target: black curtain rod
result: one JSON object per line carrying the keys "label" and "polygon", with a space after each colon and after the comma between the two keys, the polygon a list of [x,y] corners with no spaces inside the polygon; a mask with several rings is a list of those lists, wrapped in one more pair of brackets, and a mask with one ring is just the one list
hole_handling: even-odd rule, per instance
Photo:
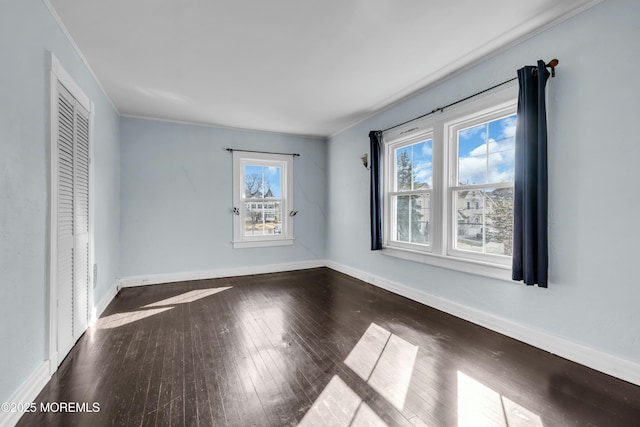
{"label": "black curtain rod", "polygon": [[[486,89],[451,103],[445,106],[437,108],[429,112],[422,115],[406,121],[383,130],[382,132],[386,132],[393,129],[409,123],[415,120],[428,116],[437,112],[441,112],[450,107],[482,94],[484,93],[511,82],[518,79],[515,77],[505,81]],[[553,59],[546,64],[546,68],[551,68],[551,76],[555,78],[555,68],[559,62],[557,59]]]}
{"label": "black curtain rod", "polygon": [[294,157],[298,157],[301,155],[298,153],[290,153],[272,152],[262,151],[244,150],[238,149],[226,148],[225,150],[229,152],[237,151],[242,152],[252,153],[269,154],[286,155],[290,155]]}

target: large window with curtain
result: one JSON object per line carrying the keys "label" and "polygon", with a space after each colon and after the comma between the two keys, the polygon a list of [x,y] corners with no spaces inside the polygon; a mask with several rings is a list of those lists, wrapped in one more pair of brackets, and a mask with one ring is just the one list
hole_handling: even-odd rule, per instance
{"label": "large window with curtain", "polygon": [[513,200],[517,88],[512,87],[450,110],[408,123],[383,134],[383,253],[407,259],[510,280],[513,233]]}

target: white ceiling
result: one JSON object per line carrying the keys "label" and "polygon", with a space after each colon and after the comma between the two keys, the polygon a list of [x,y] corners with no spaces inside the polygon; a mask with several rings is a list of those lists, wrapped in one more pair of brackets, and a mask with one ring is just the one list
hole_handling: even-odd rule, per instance
{"label": "white ceiling", "polygon": [[295,0],[108,0],[48,0],[93,70],[106,92],[121,114],[230,127],[309,135],[329,136],[358,122],[384,107],[543,27],[575,13],[593,0]]}

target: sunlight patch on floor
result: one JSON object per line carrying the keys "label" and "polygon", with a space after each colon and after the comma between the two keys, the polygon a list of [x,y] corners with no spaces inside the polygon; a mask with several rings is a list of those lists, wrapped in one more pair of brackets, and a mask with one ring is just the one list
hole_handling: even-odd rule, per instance
{"label": "sunlight patch on floor", "polygon": [[486,426],[499,427],[544,427],[541,419],[537,414],[510,400],[478,381],[459,371],[457,377],[458,393],[458,427],[482,427]]}
{"label": "sunlight patch on floor", "polygon": [[166,299],[142,306],[145,310],[117,313],[97,319],[94,325],[95,329],[111,329],[123,326],[134,322],[143,319],[159,314],[172,309],[178,304],[190,303],[226,290],[233,287],[222,287],[218,288],[214,288],[189,291]]}
{"label": "sunlight patch on floor", "polygon": [[138,311],[119,313],[114,314],[100,318],[95,322],[94,327],[97,329],[111,329],[123,326],[155,315],[172,309],[174,307],[164,307],[160,308]]}
{"label": "sunlight patch on floor", "polygon": [[206,297],[210,296],[228,289],[233,287],[221,287],[219,288],[204,289],[189,291],[181,294],[159,301],[144,306],[141,308],[147,308],[165,306],[179,304],[190,303]]}
{"label": "sunlight patch on floor", "polygon": [[399,410],[403,409],[410,384],[417,355],[418,347],[377,325],[372,323],[345,360],[345,364],[351,368],[354,372],[390,403]]}
{"label": "sunlight patch on floor", "polygon": [[372,322],[366,331],[347,357],[344,362],[351,369],[361,378],[365,381],[368,381],[391,335],[390,332]]}
{"label": "sunlight patch on floor", "polygon": [[387,426],[373,410],[345,383],[337,375],[333,377],[313,404],[299,424],[299,426],[306,427],[316,426],[320,427],[327,426],[364,426],[373,427],[378,426],[383,427]]}

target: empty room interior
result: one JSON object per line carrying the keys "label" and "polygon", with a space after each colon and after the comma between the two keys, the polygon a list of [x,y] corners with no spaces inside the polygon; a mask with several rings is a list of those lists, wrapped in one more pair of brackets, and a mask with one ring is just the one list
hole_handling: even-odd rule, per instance
{"label": "empty room interior", "polygon": [[640,136],[624,127],[640,118],[640,4],[639,0],[339,1],[193,1],[3,0],[0,6],[0,51],[4,59],[0,90],[0,367],[0,426],[196,425],[235,426],[637,426],[640,422],[640,288],[637,280],[640,198],[633,182],[640,182]]}

